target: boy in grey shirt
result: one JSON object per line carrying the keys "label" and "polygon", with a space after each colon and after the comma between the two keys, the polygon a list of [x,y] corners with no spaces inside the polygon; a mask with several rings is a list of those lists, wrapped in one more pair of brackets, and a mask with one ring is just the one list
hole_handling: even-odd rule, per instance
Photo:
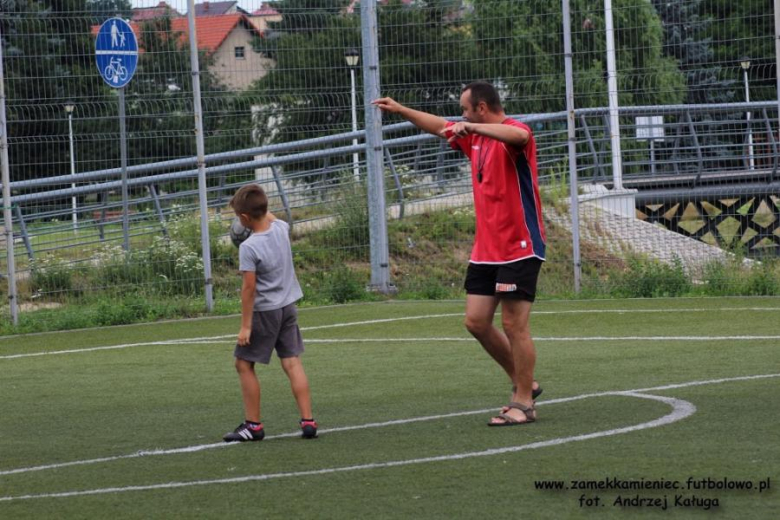
{"label": "boy in grey shirt", "polygon": [[255,363],[268,364],[275,348],[283,369],[290,380],[292,391],[301,415],[300,424],[303,438],[316,438],[318,425],[313,419],[309,384],[300,357],[304,347],[297,321],[297,309],[295,303],[303,294],[294,272],[288,224],[275,218],[267,209],[268,199],[262,188],[253,183],[240,188],[229,203],[244,226],[253,232],[239,247],[239,268],[243,278],[241,291],[242,313],[241,327],[234,353],[235,365],[240,381],[245,411],[245,421],[222,438],[227,442],[260,441],[265,435],[260,416],[260,386],[254,370]]}

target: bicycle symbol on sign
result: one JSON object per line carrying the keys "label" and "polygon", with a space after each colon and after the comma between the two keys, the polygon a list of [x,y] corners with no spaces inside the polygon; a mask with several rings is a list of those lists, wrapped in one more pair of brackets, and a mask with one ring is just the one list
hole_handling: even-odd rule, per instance
{"label": "bicycle symbol on sign", "polygon": [[109,65],[105,69],[104,73],[104,77],[108,78],[114,83],[118,83],[125,80],[128,76],[128,72],[126,67],[122,65],[121,59],[117,58],[111,58]]}

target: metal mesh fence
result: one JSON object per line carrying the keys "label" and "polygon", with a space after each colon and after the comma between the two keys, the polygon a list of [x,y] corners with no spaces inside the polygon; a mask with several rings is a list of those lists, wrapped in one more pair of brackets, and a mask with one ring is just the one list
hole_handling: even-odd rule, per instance
{"label": "metal mesh fence", "polygon": [[[775,256],[780,252],[777,83],[774,3],[766,0],[570,1],[580,227],[572,230],[569,194],[562,5],[543,1],[393,0],[377,2],[380,92],[416,109],[458,119],[460,89],[477,78],[496,85],[507,113],[530,125],[537,139],[549,256],[540,283],[541,295],[653,295],[780,292]],[[9,273],[4,239],[0,271],[14,278],[22,311],[76,303],[98,323],[202,311],[204,276],[197,175],[194,89],[190,61],[187,2],[64,1],[3,0],[1,14],[6,127],[15,269]],[[362,298],[371,273],[365,125],[365,68],[360,1],[244,1],[195,4],[211,261],[217,308],[237,309],[236,251],[226,233],[233,216],[227,204],[234,190],[248,182],[259,182],[270,195],[272,212],[292,223],[295,261],[309,304]],[[443,142],[393,118],[385,118],[382,149],[391,277],[401,296],[458,297],[473,238],[474,222],[469,163]],[[95,64],[95,37],[101,24],[115,15],[128,20],[139,47],[137,71],[125,89],[128,227],[124,229],[118,92],[103,80]],[[571,245],[578,238],[581,260]],[[581,262],[581,283],[574,266]]]}
{"label": "metal mesh fence", "polygon": [[[693,294],[777,294],[778,216],[778,127],[774,8],[772,2],[742,2],[735,4],[713,0],[693,0],[677,2],[612,1],[616,64],[614,72],[601,68],[605,35],[604,11],[572,6],[576,106],[583,109],[577,119],[580,153],[577,158],[583,192],[580,213],[585,288],[633,296]],[[617,104],[620,139],[616,139],[608,112],[588,109],[606,105],[606,98],[592,98],[581,86],[591,79],[601,82],[597,74],[616,75]],[[620,145],[620,167],[609,154]]]}

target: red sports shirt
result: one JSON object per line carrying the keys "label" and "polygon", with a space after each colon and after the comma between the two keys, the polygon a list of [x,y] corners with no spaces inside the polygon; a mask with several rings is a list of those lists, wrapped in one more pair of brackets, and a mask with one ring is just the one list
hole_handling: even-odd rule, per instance
{"label": "red sports shirt", "polygon": [[[539,193],[536,158],[536,144],[531,130],[528,126],[508,117],[501,123],[522,128],[530,134],[529,140],[523,148],[517,148],[487,137],[470,134],[451,143],[452,148],[462,151],[471,160],[472,180],[476,220],[476,234],[471,256],[471,263],[488,264],[503,264],[533,257],[545,260],[545,248],[546,236],[542,219],[541,199]],[[455,123],[448,123],[448,127]]]}

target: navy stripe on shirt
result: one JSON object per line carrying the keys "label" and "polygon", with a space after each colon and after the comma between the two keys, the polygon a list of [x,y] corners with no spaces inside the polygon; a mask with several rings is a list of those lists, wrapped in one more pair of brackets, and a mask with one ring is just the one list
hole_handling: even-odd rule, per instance
{"label": "navy stripe on shirt", "polygon": [[524,154],[520,152],[516,165],[516,169],[520,187],[523,210],[526,224],[530,234],[534,254],[542,259],[545,259],[545,243],[541,234],[541,230],[538,218],[538,210],[533,189],[532,174],[528,165],[527,160]]}

